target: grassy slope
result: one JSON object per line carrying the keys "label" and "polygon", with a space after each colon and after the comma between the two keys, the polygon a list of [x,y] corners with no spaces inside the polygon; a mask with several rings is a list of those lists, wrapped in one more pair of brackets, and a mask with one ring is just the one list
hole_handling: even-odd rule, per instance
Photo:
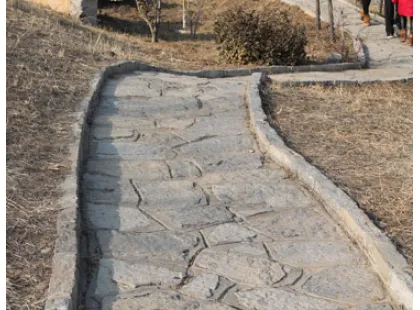
{"label": "grassy slope", "polygon": [[319,167],[335,182],[355,199],[380,228],[384,230],[411,264],[413,259],[413,144],[412,136],[413,83],[383,83],[354,87],[346,87],[326,88],[318,86],[297,88],[284,88],[273,85],[273,115],[276,123],[290,146],[306,157],[314,164]]}

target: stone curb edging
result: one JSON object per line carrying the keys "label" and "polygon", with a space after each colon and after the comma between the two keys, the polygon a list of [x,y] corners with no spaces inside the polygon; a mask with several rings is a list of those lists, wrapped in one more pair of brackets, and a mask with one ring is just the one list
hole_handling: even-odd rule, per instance
{"label": "stone curb edging", "polygon": [[76,119],[72,129],[72,140],[69,145],[69,156],[71,163],[71,171],[66,177],[62,185],[63,195],[59,201],[60,211],[57,221],[57,237],[52,264],[52,272],[45,306],[45,310],[75,310],[78,305],[79,293],[78,283],[79,279],[80,256],[81,222],[79,214],[79,196],[80,182],[87,152],[90,133],[89,124],[95,109],[99,101],[100,92],[107,78],[113,75],[138,71],[152,71],[207,78],[218,78],[248,76],[255,72],[262,72],[267,74],[318,71],[330,72],[361,68],[360,63],[352,63],[299,66],[281,66],[222,70],[184,71],[176,71],[160,68],[135,61],[125,61],[104,68],[96,75],[91,84],[89,93],[78,106],[74,115]]}
{"label": "stone curb edging", "polygon": [[262,152],[270,157],[278,164],[287,169],[294,174],[321,199],[327,211],[345,230],[357,243],[367,256],[373,267],[385,285],[393,300],[408,310],[413,310],[412,277],[409,273],[411,269],[404,258],[396,249],[387,236],[376,227],[362,210],[358,208],[356,203],[316,168],[308,163],[302,156],[286,146],[282,139],[267,121],[267,117],[262,107],[262,102],[259,91],[263,77],[261,73],[255,73],[249,78],[247,92],[248,110],[251,128],[253,129]]}

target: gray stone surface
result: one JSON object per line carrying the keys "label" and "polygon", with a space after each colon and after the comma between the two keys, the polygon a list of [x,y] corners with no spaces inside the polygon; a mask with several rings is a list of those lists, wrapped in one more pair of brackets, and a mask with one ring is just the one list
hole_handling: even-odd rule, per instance
{"label": "gray stone surface", "polygon": [[178,310],[194,309],[211,310],[232,310],[232,308],[224,304],[210,301],[206,301],[184,296],[182,294],[172,291],[154,291],[149,294],[145,294],[141,296],[137,296],[122,298],[117,298],[113,297],[105,299],[102,305],[102,310],[124,310],[131,309],[154,310],[161,310],[165,309]]}
{"label": "gray stone surface", "polygon": [[233,215],[222,206],[204,205],[196,205],[181,207],[176,206],[160,208],[152,206],[143,208],[148,214],[157,219],[167,227],[173,230],[189,230],[193,229],[196,230],[206,226],[211,225],[229,222],[233,220]]}
{"label": "gray stone surface", "polygon": [[325,213],[320,210],[314,209],[299,209],[287,209],[280,211],[282,212],[260,214],[247,219],[247,222],[256,230],[260,231],[276,240],[283,241],[298,241],[321,240],[330,241],[345,240],[346,238],[337,225],[333,223],[328,218]]}
{"label": "gray stone surface", "polygon": [[275,310],[345,310],[348,306],[340,304],[334,302],[305,295],[293,290],[285,289],[264,289],[260,288],[258,289],[253,289],[245,291],[240,291],[235,294],[237,298],[239,305],[244,309],[250,310],[254,309]]}
{"label": "gray stone surface", "polygon": [[[366,264],[366,260],[364,256],[348,242],[333,242],[317,241],[305,242],[282,242],[268,243],[266,244],[273,258],[279,262],[296,266],[307,267],[316,267],[332,265],[359,265]],[[334,256],[330,254],[334,252]]]}
{"label": "gray stone surface", "polygon": [[269,287],[280,281],[285,275],[280,264],[271,261],[267,258],[263,257],[249,256],[243,253],[219,251],[216,247],[215,249],[206,249],[199,254],[195,261],[195,266],[206,269],[209,272],[213,272],[229,279],[234,282],[253,287]]}
{"label": "gray stone surface", "polygon": [[132,179],[141,178],[143,180],[162,180],[171,178],[167,164],[162,161],[152,161],[120,160],[116,159],[106,160],[108,159],[96,160],[91,159],[87,164],[86,171],[91,174],[97,174],[107,176],[117,177],[120,179]]}
{"label": "gray stone surface", "polygon": [[203,299],[218,300],[233,284],[231,282],[224,278],[214,274],[202,272],[191,278],[189,282],[182,287],[181,290],[182,294],[196,298]]}
{"label": "gray stone surface", "polygon": [[134,290],[141,286],[149,286],[170,287],[180,284],[186,268],[174,266],[167,267],[160,265],[155,265],[149,262],[143,262],[129,263],[121,260],[103,259],[100,262],[97,277],[95,282],[93,282],[92,295],[96,300],[102,300],[104,297]]}
{"label": "gray stone surface", "polygon": [[153,205],[157,206],[164,205],[176,205],[180,206],[201,205],[206,204],[206,198],[203,190],[192,181],[188,180],[179,180],[156,182],[146,182],[139,180],[134,180],[133,183],[141,198],[141,205]]}
{"label": "gray stone surface", "polygon": [[198,251],[204,247],[201,236],[197,233],[188,233],[158,232],[139,234],[126,234],[115,231],[106,231],[102,230],[96,232],[96,234],[101,252],[104,257],[124,258],[127,259],[139,257],[155,256],[180,262],[185,262]]}
{"label": "gray stone surface", "polygon": [[205,237],[207,242],[212,245],[222,244],[227,243],[244,242],[248,242],[253,240],[257,238],[258,234],[254,231],[248,228],[243,225],[236,223],[223,223],[225,224],[218,225],[214,227],[210,227],[203,230],[203,233]]}
{"label": "gray stone surface", "polygon": [[92,119],[92,139],[82,182],[83,222],[87,233],[89,272],[86,276],[90,282],[85,307],[93,309],[193,309],[224,310],[236,308],[245,310],[264,309],[355,309],[362,306],[366,308],[392,304],[365,258],[313,196],[286,171],[264,157],[249,130],[244,98],[245,79],[204,79],[152,72],[140,72],[132,75],[115,77],[108,83],[100,97],[100,104]]}
{"label": "gray stone surface", "polygon": [[351,309],[354,310],[396,310],[388,303],[378,303],[376,304],[369,304],[365,305],[357,306],[354,308]]}
{"label": "gray stone surface", "polygon": [[385,296],[380,282],[377,276],[368,268],[361,266],[356,268],[349,266],[339,266],[326,268],[312,275],[301,288],[305,291],[319,296],[340,301],[357,303],[368,302],[373,302],[382,300]]}
{"label": "gray stone surface", "polygon": [[92,229],[97,229],[118,230],[122,232],[147,232],[160,231],[165,229],[161,225],[139,210],[139,209],[131,207],[123,207],[115,208],[114,206],[89,204],[86,207],[86,217],[89,224]]}

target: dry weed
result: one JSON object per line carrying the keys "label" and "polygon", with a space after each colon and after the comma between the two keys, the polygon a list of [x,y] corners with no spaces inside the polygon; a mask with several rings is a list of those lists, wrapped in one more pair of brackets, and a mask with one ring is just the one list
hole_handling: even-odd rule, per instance
{"label": "dry weed", "polygon": [[319,86],[286,88],[272,84],[271,112],[275,124],[289,145],[315,165],[358,202],[374,222],[388,234],[402,253],[412,265],[413,211],[413,183],[412,157],[413,151],[412,129],[413,125],[412,120],[413,102],[412,83],[383,83],[371,85],[348,87],[323,87]]}

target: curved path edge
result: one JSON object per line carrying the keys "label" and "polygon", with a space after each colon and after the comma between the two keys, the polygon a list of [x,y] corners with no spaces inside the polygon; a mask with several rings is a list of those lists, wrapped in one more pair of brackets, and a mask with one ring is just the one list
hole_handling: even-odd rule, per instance
{"label": "curved path edge", "polygon": [[[244,69],[189,71],[175,71],[161,68],[134,61],[125,61],[103,68],[92,81],[88,95],[81,101],[73,115],[75,119],[71,140],[68,146],[69,150],[69,158],[71,162],[71,170],[61,185],[63,194],[59,202],[59,213],[57,221],[57,237],[52,264],[52,271],[45,306],[45,310],[76,310],[79,298],[79,289],[80,243],[83,242],[80,233],[79,197],[80,191],[80,182],[86,157],[89,138],[91,134],[89,126],[94,112],[99,101],[99,95],[107,79],[114,75],[139,71],[153,71],[207,78],[217,78],[247,76],[252,74],[252,79],[258,80],[257,84],[253,83],[258,90],[261,72],[267,74],[311,72],[337,72],[352,69],[362,68],[361,62],[352,64],[333,64],[290,67],[283,66],[275,67],[263,67]],[[405,273],[403,278],[399,270],[390,274],[387,278],[406,279],[405,281],[394,281],[400,288],[405,285],[399,283],[407,283],[407,288],[405,300],[409,300],[413,294],[409,289],[412,279],[408,279]],[[397,253],[395,257],[401,263],[394,266],[407,265],[402,256]],[[257,91],[254,95],[256,102],[261,102]],[[394,247],[387,238],[385,244]],[[257,135],[260,142],[262,136]],[[401,300],[397,297],[396,301]]]}
{"label": "curved path edge", "polygon": [[260,95],[260,88],[265,77],[260,73],[254,73],[249,79],[247,91],[247,101],[250,124],[261,150],[279,165],[288,170],[306,185],[322,202],[326,210],[342,227],[367,255],[374,269],[379,275],[394,301],[403,306],[408,310],[412,310],[413,288],[413,280],[409,273],[410,267],[404,257],[399,253],[394,245],[385,234],[381,232],[351,198],[339,188],[315,167],[308,163],[302,156],[286,146],[282,139],[267,121],[267,117],[262,107],[262,101]]}

